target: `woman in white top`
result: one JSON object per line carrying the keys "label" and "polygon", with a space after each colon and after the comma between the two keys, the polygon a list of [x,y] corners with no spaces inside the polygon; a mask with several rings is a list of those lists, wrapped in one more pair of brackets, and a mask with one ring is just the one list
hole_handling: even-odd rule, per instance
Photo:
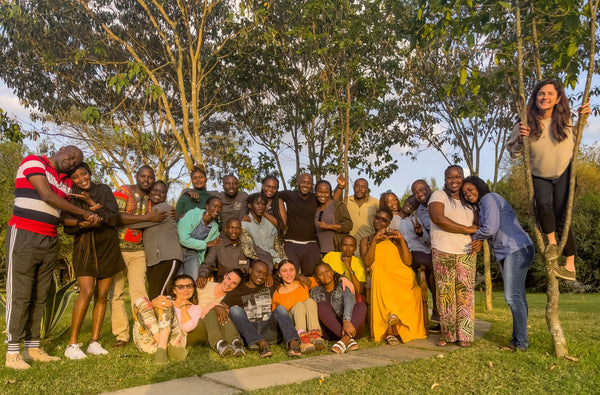
{"label": "woman in white top", "polygon": [[459,198],[464,176],[461,166],[452,165],[445,170],[445,184],[443,190],[439,190],[432,193],[428,205],[429,212],[431,219],[431,241],[434,272],[437,291],[437,306],[440,318],[441,332],[441,337],[437,344],[442,347],[451,342],[457,342],[460,347],[469,347],[474,337],[474,292],[476,265],[476,255],[470,251],[471,235],[477,230],[475,212],[468,206],[463,204]]}
{"label": "woman in white top", "polygon": [[[569,189],[571,164],[575,138],[573,133],[569,102],[560,81],[549,79],[538,83],[531,94],[527,107],[528,127],[520,123],[514,127],[512,136],[507,143],[507,148],[513,158],[519,156],[523,150],[523,136],[530,136],[530,164],[533,181],[536,215],[543,232],[548,237],[548,244],[543,254],[550,260],[557,258],[557,243],[556,232],[560,234],[564,224]],[[563,254],[566,258],[566,265],[558,268],[555,276],[568,280],[575,281],[575,256],[576,248],[573,233],[569,231]],[[578,111],[582,114],[590,114],[589,103],[585,103]]]}

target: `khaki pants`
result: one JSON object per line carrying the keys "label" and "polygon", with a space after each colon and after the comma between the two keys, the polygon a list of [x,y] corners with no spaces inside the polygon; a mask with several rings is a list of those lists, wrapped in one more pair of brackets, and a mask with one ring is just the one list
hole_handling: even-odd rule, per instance
{"label": "khaki pants", "polygon": [[129,329],[129,321],[126,310],[124,301],[125,283],[126,276],[129,286],[129,292],[133,311],[134,302],[140,298],[148,298],[146,287],[146,263],[144,251],[136,251],[132,252],[121,252],[126,266],[125,270],[115,275],[111,289],[111,317],[112,331],[117,340],[129,341],[130,336]]}
{"label": "khaki pants", "polygon": [[302,302],[297,303],[288,311],[294,323],[296,331],[302,330],[307,331],[315,329],[320,330],[317,303],[313,299],[309,298]]}

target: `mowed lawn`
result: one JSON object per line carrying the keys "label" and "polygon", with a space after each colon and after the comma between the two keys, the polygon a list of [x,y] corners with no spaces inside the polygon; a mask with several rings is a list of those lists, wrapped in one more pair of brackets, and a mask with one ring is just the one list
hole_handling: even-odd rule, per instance
{"label": "mowed lawn", "polygon": [[[259,392],[272,394],[323,393],[399,394],[412,393],[484,393],[488,394],[527,393],[584,394],[600,393],[600,294],[565,294],[561,296],[561,321],[566,334],[570,354],[576,361],[554,358],[551,338],[547,330],[544,316],[546,298],[544,294],[528,294],[530,310],[530,347],[528,352],[512,352],[501,349],[510,340],[511,316],[501,293],[494,293],[494,311],[485,312],[483,294],[477,293],[477,317],[492,322],[491,330],[482,339],[478,339],[471,348],[448,353],[441,349],[437,358],[344,373],[325,378],[322,382],[315,380],[295,385],[270,388]],[[0,375],[0,394],[89,394],[115,390],[189,376],[199,376],[205,373],[278,362],[288,359],[283,348],[274,346],[274,358],[261,361],[255,352],[249,352],[244,359],[221,359],[205,346],[193,348],[186,361],[158,367],[151,364],[152,356],[140,353],[131,342],[125,349],[110,349],[109,356],[91,356],[81,361],[71,361],[64,358],[59,362],[48,364],[36,363],[29,371],[12,371],[2,367]],[[51,355],[62,356],[67,343],[68,333],[44,345]],[[108,348],[114,341],[107,318],[100,341]],[[89,312],[80,339],[86,348],[90,335]],[[378,345],[363,338],[359,343],[364,348]],[[69,324],[70,316],[63,319],[64,327]],[[7,347],[3,344],[0,350],[3,355]],[[4,320],[0,320],[1,329],[4,330]]]}

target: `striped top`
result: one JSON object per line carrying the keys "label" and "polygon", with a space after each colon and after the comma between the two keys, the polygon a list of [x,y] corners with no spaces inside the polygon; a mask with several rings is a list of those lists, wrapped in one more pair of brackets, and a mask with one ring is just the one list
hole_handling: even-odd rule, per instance
{"label": "striped top", "polygon": [[15,201],[13,214],[9,222],[9,226],[14,226],[19,229],[23,229],[35,233],[53,237],[57,237],[57,226],[59,222],[60,214],[60,210],[53,207],[43,201],[38,193],[30,182],[28,177],[39,175],[45,176],[50,184],[51,190],[62,198],[66,199],[67,195],[71,190],[71,180],[67,178],[64,174],[59,175],[50,163],[47,157],[41,156],[29,155],[22,162],[17,170],[15,188]]}

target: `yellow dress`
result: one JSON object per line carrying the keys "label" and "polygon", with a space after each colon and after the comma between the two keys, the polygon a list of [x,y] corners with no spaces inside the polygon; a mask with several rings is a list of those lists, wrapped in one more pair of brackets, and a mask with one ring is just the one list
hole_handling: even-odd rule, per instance
{"label": "yellow dress", "polygon": [[391,314],[397,315],[401,322],[395,325],[397,331],[403,343],[416,339],[423,339],[427,337],[424,326],[420,288],[418,287],[413,270],[402,262],[399,252],[395,244],[388,239],[376,244],[375,257],[372,267],[371,288],[371,336],[374,341],[381,341],[386,331],[388,319]]}

